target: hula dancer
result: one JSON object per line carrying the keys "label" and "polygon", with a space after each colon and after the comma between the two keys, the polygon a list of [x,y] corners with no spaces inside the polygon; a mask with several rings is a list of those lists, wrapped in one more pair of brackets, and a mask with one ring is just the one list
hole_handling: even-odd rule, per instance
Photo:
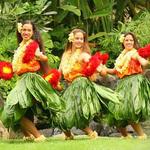
{"label": "hula dancer", "polygon": [[18,124],[20,126],[26,138],[34,138],[34,141],[44,141],[46,138],[38,131],[33,122],[32,117],[36,111],[39,107],[45,110],[49,110],[54,114],[59,111],[63,110],[62,102],[49,83],[41,76],[35,73],[41,69],[46,74],[49,70],[47,63],[48,58],[44,54],[44,49],[40,34],[37,29],[35,25],[32,21],[28,20],[18,24],[17,37],[19,46],[15,52],[12,63],[13,73],[19,76],[19,80],[17,81],[16,85],[12,91],[11,91],[6,100],[3,111],[1,115],[1,119],[6,127],[11,127],[15,129],[18,128]]}
{"label": "hula dancer", "polygon": [[146,77],[144,77],[143,72],[143,67],[147,66],[149,61],[145,59],[140,56],[137,50],[139,46],[137,39],[133,33],[129,32],[121,36],[120,40],[122,43],[123,50],[117,59],[116,59],[114,72],[116,73],[116,74],[120,79],[117,85],[116,91],[121,94],[124,98],[122,99],[122,103],[119,104],[121,105],[115,105],[112,103],[110,103],[109,108],[111,112],[113,112],[114,117],[115,119],[110,118],[115,121],[113,123],[117,126],[123,137],[132,137],[131,135],[127,133],[126,128],[127,125],[131,125],[137,134],[139,139],[143,139],[147,138],[147,136],[144,132],[140,124],[140,122],[146,120],[147,118],[150,114],[150,83]]}
{"label": "hula dancer", "polygon": [[61,119],[60,124],[61,127],[65,132],[66,139],[73,139],[73,135],[70,133],[70,129],[74,126],[85,131],[87,135],[91,138],[97,138],[97,132],[92,130],[89,126],[90,121],[92,120],[95,115],[100,113],[102,109],[102,105],[107,105],[107,102],[110,100],[116,103],[119,102],[118,95],[108,88],[98,85],[92,81],[96,73],[105,74],[105,68],[105,64],[108,58],[107,54],[96,53],[94,56],[91,56],[89,47],[87,39],[87,34],[83,30],[79,29],[74,29],[69,35],[68,42],[64,53],[62,57],[59,69],[62,73],[66,82],[68,83],[68,87],[64,91],[62,96],[66,104],[66,108],[64,113],[61,113],[60,118]]}

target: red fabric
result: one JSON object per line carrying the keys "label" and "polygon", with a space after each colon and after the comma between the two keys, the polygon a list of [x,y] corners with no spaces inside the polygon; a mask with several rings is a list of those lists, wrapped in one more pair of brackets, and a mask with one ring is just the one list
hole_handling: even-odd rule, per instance
{"label": "red fabric", "polygon": [[29,45],[26,46],[25,54],[23,58],[23,63],[29,63],[35,56],[36,49],[37,49],[39,45],[38,44],[36,41],[31,42]]}
{"label": "red fabric", "polygon": [[132,58],[130,62],[129,61],[129,66],[128,67],[122,74],[116,71],[116,75],[120,78],[124,78],[122,77],[134,74],[142,73],[143,71],[143,70],[139,61]]}
{"label": "red fabric", "polygon": [[108,59],[109,59],[109,56],[106,52],[105,54],[101,54],[100,56],[100,60],[102,60],[102,64],[106,64]]}
{"label": "red fabric", "polygon": [[141,57],[146,58],[150,57],[150,44],[149,44],[144,47],[138,49],[138,53]]}
{"label": "red fabric", "polygon": [[3,80],[8,80],[12,78],[13,77],[13,73],[12,64],[10,62],[6,62],[2,61],[1,63],[0,61],[0,78],[5,79]]}
{"label": "red fabric", "polygon": [[131,74],[141,73],[143,71],[141,65],[139,61],[134,59],[131,59],[130,63],[129,64],[128,72]]}
{"label": "red fabric", "polygon": [[106,64],[107,60],[108,60],[109,56],[107,53],[103,54],[99,53],[101,52],[97,52],[90,58],[89,62],[85,63],[83,67],[82,73],[86,76],[91,76],[96,70],[98,66],[102,63],[102,64]]}
{"label": "red fabric", "polygon": [[61,73],[56,69],[51,69],[48,73],[43,75],[43,78],[47,80],[52,86],[55,90],[56,89],[58,84],[61,77]]}
{"label": "red fabric", "polygon": [[15,72],[17,75],[20,75],[24,73],[31,72],[35,72],[39,70],[40,68],[40,63],[38,61],[34,60],[30,61],[29,63],[25,63],[21,64],[21,65],[20,69]]}

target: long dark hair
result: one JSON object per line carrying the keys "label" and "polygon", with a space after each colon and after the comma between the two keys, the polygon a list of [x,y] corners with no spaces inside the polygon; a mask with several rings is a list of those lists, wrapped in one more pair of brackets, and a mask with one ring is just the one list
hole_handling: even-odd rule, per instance
{"label": "long dark hair", "polygon": [[[21,23],[23,27],[24,24],[31,24],[33,29],[33,34],[32,39],[38,42],[40,50],[41,51],[44,53],[45,53],[45,49],[43,43],[43,41],[41,37],[40,33],[37,28],[35,24],[30,20],[26,20]],[[18,32],[18,29],[17,31],[17,38],[18,44],[21,43],[22,39],[23,40],[21,35],[22,34]]]}
{"label": "long dark hair", "polygon": [[[124,37],[128,36],[126,35],[131,35],[133,37],[134,43],[133,47],[136,49],[139,49],[140,47],[140,45],[137,38],[134,33],[130,32],[128,32],[124,34]],[[123,50],[125,48],[123,42],[122,44]]]}
{"label": "long dark hair", "polygon": [[[83,51],[90,53],[90,49],[88,41],[88,37],[86,33],[87,32],[85,32],[81,29],[74,29],[69,33],[73,33],[74,35],[78,32],[84,33],[83,34],[84,38],[84,42]],[[65,51],[67,51],[72,49],[72,42],[70,42],[68,41],[66,46]]]}
{"label": "long dark hair", "polygon": [[[25,24],[31,24],[33,29],[33,34],[32,39],[36,41],[39,45],[40,51],[44,54],[45,54],[45,50],[42,38],[40,33],[35,24],[30,20],[26,20],[22,22],[21,21],[22,26]],[[50,67],[48,64],[48,62],[44,62],[40,61],[41,67],[41,71],[45,73],[47,73],[49,71]],[[17,32],[16,31],[17,35],[18,46],[19,44],[20,43],[21,43],[23,39],[21,35],[22,34],[18,32],[18,29]]]}

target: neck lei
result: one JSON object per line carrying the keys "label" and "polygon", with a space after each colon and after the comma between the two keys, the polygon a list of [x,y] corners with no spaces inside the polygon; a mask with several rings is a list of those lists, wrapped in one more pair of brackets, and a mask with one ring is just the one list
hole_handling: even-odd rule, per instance
{"label": "neck lei", "polygon": [[70,51],[70,50],[64,53],[62,59],[61,63],[61,67],[63,74],[67,74],[67,73],[71,72],[71,71],[76,63],[78,62],[80,56],[82,51],[80,49],[76,49],[74,52]]}
{"label": "neck lei", "polygon": [[132,50],[128,51],[124,49],[117,59],[116,60],[115,64],[115,68],[118,72],[122,73],[128,68],[129,64],[130,61],[133,56],[136,55],[137,51],[137,50],[133,48]]}
{"label": "neck lei", "polygon": [[26,51],[26,47],[31,41],[32,43],[32,39],[29,40],[25,42],[23,40],[19,45],[19,46],[15,52],[14,57],[12,63],[14,73],[16,70],[17,72],[17,69],[21,66],[22,62],[22,59],[24,55],[25,49]]}

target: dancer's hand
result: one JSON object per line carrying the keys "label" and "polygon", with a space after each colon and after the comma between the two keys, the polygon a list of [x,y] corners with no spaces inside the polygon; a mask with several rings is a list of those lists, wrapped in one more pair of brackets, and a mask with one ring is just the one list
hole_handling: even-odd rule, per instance
{"label": "dancer's hand", "polygon": [[40,61],[48,61],[48,57],[47,56],[42,54],[42,55],[39,56]]}

